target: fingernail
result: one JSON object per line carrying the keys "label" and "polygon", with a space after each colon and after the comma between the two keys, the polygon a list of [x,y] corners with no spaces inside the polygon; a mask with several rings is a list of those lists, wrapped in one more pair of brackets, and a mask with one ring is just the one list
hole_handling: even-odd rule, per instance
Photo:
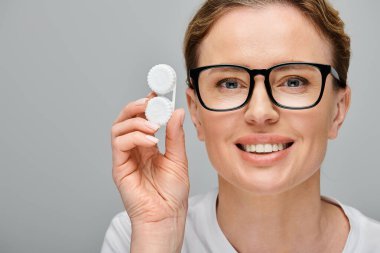
{"label": "fingernail", "polygon": [[146,135],[146,138],[151,141],[157,144],[159,141],[160,140],[152,136],[148,135]]}
{"label": "fingernail", "polygon": [[137,105],[141,105],[145,104],[148,99],[149,98],[142,98],[138,100],[134,103]]}
{"label": "fingernail", "polygon": [[157,124],[149,121],[145,121],[147,122],[145,123],[147,127],[155,131],[159,129],[160,127],[161,126]]}

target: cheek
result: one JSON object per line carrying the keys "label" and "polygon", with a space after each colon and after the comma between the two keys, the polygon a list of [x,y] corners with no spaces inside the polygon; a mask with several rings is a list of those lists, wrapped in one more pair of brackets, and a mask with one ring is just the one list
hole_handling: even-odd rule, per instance
{"label": "cheek", "polygon": [[221,164],[221,160],[226,157],[229,157],[231,153],[231,149],[235,148],[234,143],[240,125],[238,122],[242,122],[243,115],[236,111],[230,112],[213,112],[205,110],[201,110],[199,115],[200,115],[204,140],[210,161],[216,169],[220,168]]}
{"label": "cheek", "polygon": [[200,112],[202,128],[204,133],[205,141],[206,145],[211,146],[215,145],[220,142],[224,142],[230,138],[233,134],[236,127],[236,122],[241,121],[242,117],[239,113],[223,112],[214,112],[202,109]]}
{"label": "cheek", "polygon": [[309,140],[315,142],[322,143],[327,143],[329,131],[331,127],[333,120],[333,108],[332,103],[333,101],[330,90],[327,89],[319,104],[311,109],[296,111],[290,114],[284,114],[289,117],[287,121],[288,121],[301,137],[305,141]]}
{"label": "cheek", "polygon": [[329,125],[328,115],[316,111],[312,112],[302,113],[293,116],[292,119],[288,121],[291,122],[292,128],[296,130],[296,134],[300,136],[302,140],[306,140],[310,139],[311,140],[315,139],[318,140],[327,139]]}
{"label": "cheek", "polygon": [[[327,111],[320,107],[315,107],[315,108],[292,115],[288,122],[291,122],[291,127],[294,131],[298,140],[298,147],[295,160],[296,164],[295,167],[310,172],[307,174],[313,174],[320,166],[324,159],[327,148],[330,120],[330,115]],[[306,176],[307,172],[304,176]]]}

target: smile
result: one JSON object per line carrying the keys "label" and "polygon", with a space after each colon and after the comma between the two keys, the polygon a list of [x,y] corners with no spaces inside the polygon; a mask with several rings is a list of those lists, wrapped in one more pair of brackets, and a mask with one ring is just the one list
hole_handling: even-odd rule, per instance
{"label": "smile", "polygon": [[237,144],[237,146],[240,150],[251,153],[255,153],[266,154],[276,152],[289,148],[293,143],[294,142],[288,142],[290,143],[285,143],[271,144],[267,143],[259,144]]}

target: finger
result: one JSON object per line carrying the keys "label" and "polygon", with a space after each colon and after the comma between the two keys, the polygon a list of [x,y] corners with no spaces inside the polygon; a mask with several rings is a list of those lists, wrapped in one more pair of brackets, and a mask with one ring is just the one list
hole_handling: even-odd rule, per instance
{"label": "finger", "polygon": [[136,116],[139,114],[144,113],[145,109],[146,109],[147,101],[156,95],[156,94],[152,92],[150,93],[149,93],[147,97],[139,99],[128,104],[124,107],[120,113],[117,118],[113,123],[114,124],[116,124],[125,120]]}
{"label": "finger", "polygon": [[[129,163],[125,163],[118,166],[113,166],[112,171],[112,176],[117,188],[120,188],[123,183],[124,182],[125,182],[129,179],[130,182],[137,182],[137,184],[139,184],[140,178],[139,165],[137,161],[132,159]],[[133,188],[132,184],[128,184],[128,188],[129,187]]]}
{"label": "finger", "polygon": [[126,135],[120,136],[116,138],[112,141],[112,159],[114,166],[119,166],[127,162],[132,154],[131,150],[132,151],[137,147],[145,149],[153,148],[158,149],[156,145],[158,143],[158,139],[150,135],[145,134],[140,132],[134,132]]}
{"label": "finger", "polygon": [[173,114],[169,121],[167,125],[166,132],[166,139],[165,146],[166,144],[165,157],[173,161],[187,162],[185,147],[185,139],[184,135],[183,124],[185,113],[183,109],[177,109]]}
{"label": "finger", "polygon": [[[147,99],[148,97],[148,101],[153,98],[157,96],[157,95],[156,93],[152,91],[152,92],[148,94]],[[136,117],[141,117],[139,118],[147,119],[145,113],[145,109],[144,112],[137,114]]]}
{"label": "finger", "polygon": [[115,138],[122,135],[129,133],[129,132],[138,131],[151,135],[153,134],[159,129],[160,125],[150,122],[145,119],[141,118],[137,117],[139,118],[134,118],[123,121],[112,126],[111,134],[112,138]]}
{"label": "finger", "polygon": [[146,96],[149,100],[150,99],[157,96],[157,94],[153,91],[152,91]]}
{"label": "finger", "polygon": [[155,146],[158,142],[159,140],[153,136],[137,131],[120,136],[116,137],[113,142],[114,145],[116,149],[125,152],[129,151],[138,146],[145,147],[151,147]]}

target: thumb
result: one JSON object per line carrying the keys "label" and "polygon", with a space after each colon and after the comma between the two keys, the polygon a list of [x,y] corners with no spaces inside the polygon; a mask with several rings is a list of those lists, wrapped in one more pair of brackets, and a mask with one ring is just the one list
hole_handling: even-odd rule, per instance
{"label": "thumb", "polygon": [[185,147],[185,138],[184,134],[183,125],[185,115],[185,111],[182,109],[176,109],[173,113],[167,125],[166,130],[166,136],[165,147],[166,145],[165,157],[173,161],[187,162],[186,152]]}

